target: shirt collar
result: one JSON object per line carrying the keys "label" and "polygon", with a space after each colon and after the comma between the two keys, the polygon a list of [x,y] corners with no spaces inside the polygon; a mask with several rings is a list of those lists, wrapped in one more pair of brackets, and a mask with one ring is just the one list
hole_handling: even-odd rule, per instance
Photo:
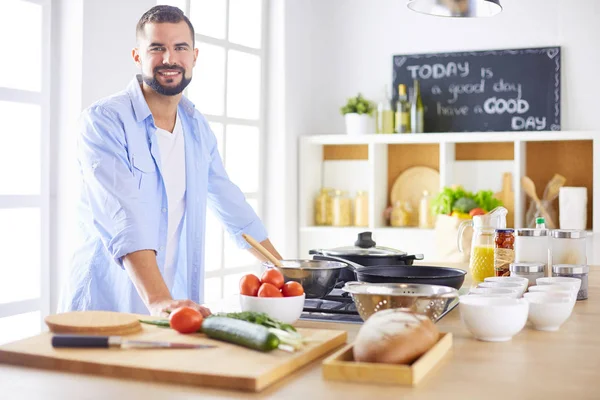
{"label": "shirt collar", "polygon": [[[139,122],[151,115],[151,112],[144,97],[141,87],[142,79],[141,75],[137,74],[130,82],[126,90],[130,97],[137,122]],[[178,106],[178,108],[186,113],[190,117],[194,117],[195,113],[194,114],[195,106],[191,101],[184,96],[182,96]]]}

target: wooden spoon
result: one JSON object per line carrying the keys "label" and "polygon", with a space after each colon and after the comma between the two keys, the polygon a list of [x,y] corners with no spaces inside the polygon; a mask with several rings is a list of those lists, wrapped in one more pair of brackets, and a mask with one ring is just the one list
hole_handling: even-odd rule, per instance
{"label": "wooden spoon", "polygon": [[242,234],[242,237],[255,249],[266,258],[275,266],[278,267],[282,267],[282,265],[280,261],[258,242],[253,238],[249,235],[245,234]]}
{"label": "wooden spoon", "polygon": [[535,202],[538,209],[542,215],[545,219],[546,225],[551,229],[555,229],[555,225],[552,219],[549,214],[543,206],[540,200],[537,195],[535,185],[533,181],[527,176],[523,176],[521,179],[521,184],[526,194]]}
{"label": "wooden spoon", "polygon": [[559,174],[555,174],[551,180],[547,184],[543,198],[546,201],[553,201],[559,194],[560,188],[564,185],[566,181],[565,177]]}

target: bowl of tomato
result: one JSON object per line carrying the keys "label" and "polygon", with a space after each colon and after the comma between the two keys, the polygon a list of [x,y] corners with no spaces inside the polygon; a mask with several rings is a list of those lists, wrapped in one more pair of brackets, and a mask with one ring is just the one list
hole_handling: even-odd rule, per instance
{"label": "bowl of tomato", "polygon": [[240,281],[240,303],[242,311],[249,311],[265,313],[272,318],[288,324],[292,324],[298,320],[302,312],[304,306],[305,294],[302,285],[297,282],[292,281],[285,283],[283,276],[276,268],[270,268],[264,271],[260,278],[253,274],[248,274],[242,277]]}

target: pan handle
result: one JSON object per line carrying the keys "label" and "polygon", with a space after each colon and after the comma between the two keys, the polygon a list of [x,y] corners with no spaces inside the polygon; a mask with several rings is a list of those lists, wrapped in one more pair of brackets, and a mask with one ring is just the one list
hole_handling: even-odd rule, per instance
{"label": "pan handle", "polygon": [[404,257],[401,258],[408,261],[411,260],[422,260],[424,259],[424,255],[422,254],[415,254],[413,255],[408,255]]}
{"label": "pan handle", "polygon": [[325,253],[318,253],[318,256],[321,258],[332,261],[336,261],[347,264],[349,268],[355,272],[356,272],[361,269],[364,269],[365,267],[345,259],[333,256],[328,255]]}

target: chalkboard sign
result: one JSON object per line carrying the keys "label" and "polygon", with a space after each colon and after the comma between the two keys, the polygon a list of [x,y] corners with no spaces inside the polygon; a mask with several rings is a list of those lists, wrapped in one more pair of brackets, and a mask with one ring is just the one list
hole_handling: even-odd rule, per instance
{"label": "chalkboard sign", "polygon": [[523,131],[560,130],[560,47],[426,54],[393,56],[393,85],[396,99],[399,84],[403,83],[412,89],[414,79],[419,79],[422,99],[425,109],[425,132],[513,131]]}

